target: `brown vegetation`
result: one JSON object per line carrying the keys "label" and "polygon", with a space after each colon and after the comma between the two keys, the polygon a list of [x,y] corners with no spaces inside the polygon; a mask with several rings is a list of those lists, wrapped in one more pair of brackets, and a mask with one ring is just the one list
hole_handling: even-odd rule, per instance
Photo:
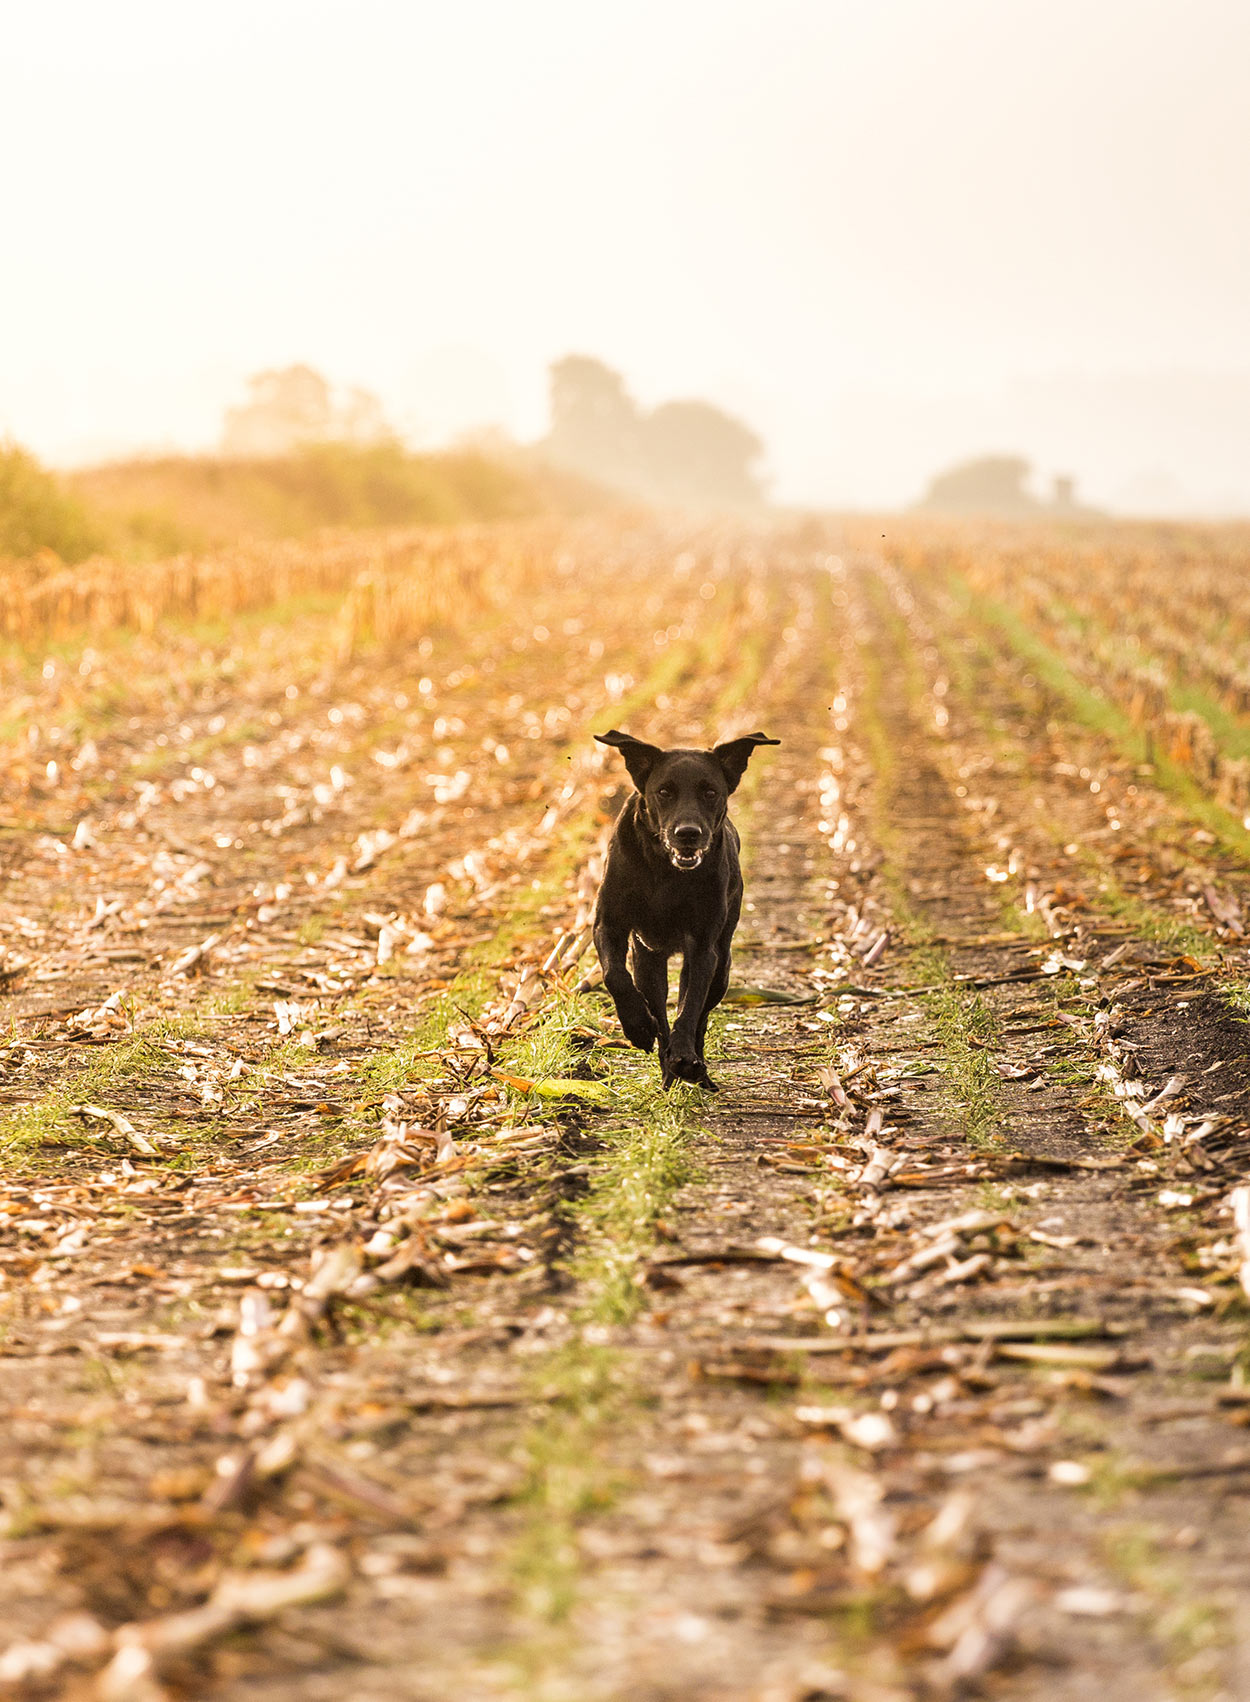
{"label": "brown vegetation", "polygon": [[144,459],[87,469],[67,475],[66,483],[135,553],[160,554],[215,547],[245,538],[305,537],[325,527],[409,526],[588,512],[604,506],[605,497],[584,479],[518,453],[509,459],[465,450],[415,455],[390,442],[364,446],[312,443],[286,456],[253,459],[205,456]]}
{"label": "brown vegetation", "polygon": [[[1240,535],[864,528],[664,527],[612,518],[253,546],[217,579],[199,562],[142,631],[130,605],[10,649],[2,766],[0,973],[11,1030],[0,1052],[0,1414],[0,1685],[24,1698],[480,1697],[608,1702],[928,1702],[985,1693],[1020,1702],[1212,1702],[1242,1689],[1250,1208],[1246,1193],[1250,886],[1236,818],[1188,768],[1157,756],[1092,649],[1130,561],[1133,591],[1221,645],[1215,565],[1241,580]],[[625,1048],[588,958],[586,924],[618,786],[589,735],[612,723],[692,745],[764,723],[783,745],[736,795],[748,888],[732,994],[715,1022],[719,1098],[656,1091],[654,1063]],[[1250,718],[1231,696],[1187,701],[1225,747]],[[1118,606],[1160,648],[1167,623]],[[1160,690],[1191,690],[1171,657]]]}

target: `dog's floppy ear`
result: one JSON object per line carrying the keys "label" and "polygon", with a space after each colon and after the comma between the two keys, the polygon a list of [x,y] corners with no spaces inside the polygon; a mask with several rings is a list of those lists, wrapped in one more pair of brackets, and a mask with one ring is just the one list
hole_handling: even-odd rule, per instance
{"label": "dog's floppy ear", "polygon": [[602,735],[594,735],[597,742],[620,749],[630,776],[639,792],[644,789],[648,777],[656,762],[664,753],[660,748],[642,741],[629,734],[613,729]]}
{"label": "dog's floppy ear", "polygon": [[760,733],[756,733],[717,745],[711,753],[718,761],[725,775],[731,793],[736,789],[742,778],[754,748],[763,745],[777,745],[781,742]]}

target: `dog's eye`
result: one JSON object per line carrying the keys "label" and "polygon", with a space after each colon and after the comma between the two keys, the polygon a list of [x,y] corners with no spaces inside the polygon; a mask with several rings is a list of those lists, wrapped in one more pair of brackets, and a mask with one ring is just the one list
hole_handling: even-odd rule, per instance
{"label": "dog's eye", "polygon": [[710,801],[714,801],[717,795],[715,788],[708,786],[703,787],[703,796]]}
{"label": "dog's eye", "polygon": [[657,789],[657,795],[661,798],[671,798],[673,795],[673,788],[667,785],[663,785]]}

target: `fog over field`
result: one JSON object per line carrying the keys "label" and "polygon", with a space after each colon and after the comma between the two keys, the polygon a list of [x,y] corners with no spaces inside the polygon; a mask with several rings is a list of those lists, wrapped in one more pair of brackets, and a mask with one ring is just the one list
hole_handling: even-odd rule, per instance
{"label": "fog over field", "polygon": [[1250,1698],[1250,146],[1248,0],[216,0],[26,0],[4,14],[0,468],[0,1696],[47,1702],[1242,1702]]}
{"label": "fog over field", "polygon": [[839,0],[641,0],[626,11],[559,0],[431,4],[91,5],[62,0],[9,13],[1,133],[11,162],[3,236],[8,335],[0,352],[0,429],[61,466],[157,448],[211,449],[248,373],[299,361],[376,392],[408,441],[428,447],[489,424],[530,440],[547,429],[546,366],[569,351],[597,356],[622,373],[641,404],[702,396],[746,420],[768,445],[772,494],[787,503],[875,505],[911,502],[937,467],[978,452],[1019,453],[1108,508],[1182,512],[1250,511],[1250,110],[1245,99],[1250,12],[1235,0],[883,0],[871,7]]}

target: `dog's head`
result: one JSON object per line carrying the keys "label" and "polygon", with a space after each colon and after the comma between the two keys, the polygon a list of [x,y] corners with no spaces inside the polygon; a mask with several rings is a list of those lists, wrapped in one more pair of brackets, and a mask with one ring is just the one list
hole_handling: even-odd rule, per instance
{"label": "dog's head", "polygon": [[705,751],[688,749],[664,750],[615,729],[595,737],[598,742],[620,749],[633,783],[641,795],[645,819],[674,867],[685,872],[700,867],[725,819],[728,798],[741,781],[754,747],[780,743],[761,733],[744,736]]}

